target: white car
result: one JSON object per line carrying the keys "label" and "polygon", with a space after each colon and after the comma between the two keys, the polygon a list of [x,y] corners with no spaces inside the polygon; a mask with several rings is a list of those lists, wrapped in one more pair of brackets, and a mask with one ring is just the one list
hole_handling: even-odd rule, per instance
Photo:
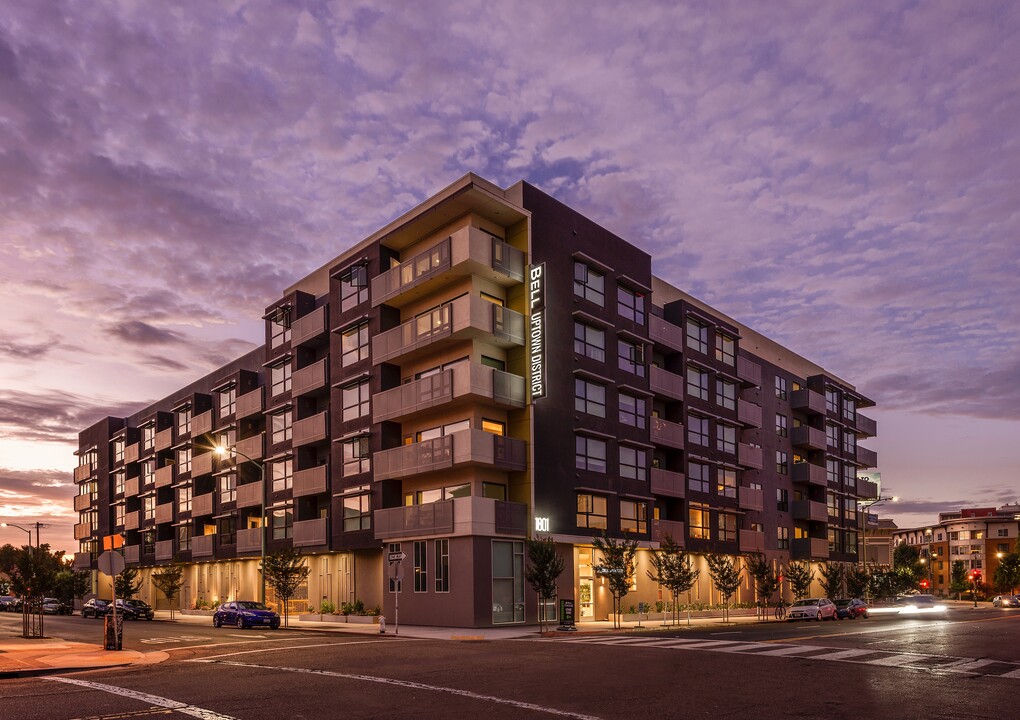
{"label": "white car", "polygon": [[837,620],[837,609],[833,601],[828,598],[810,598],[808,599],[796,600],[790,608],[787,617],[787,621],[803,620],[815,620],[820,621],[824,619],[833,620]]}

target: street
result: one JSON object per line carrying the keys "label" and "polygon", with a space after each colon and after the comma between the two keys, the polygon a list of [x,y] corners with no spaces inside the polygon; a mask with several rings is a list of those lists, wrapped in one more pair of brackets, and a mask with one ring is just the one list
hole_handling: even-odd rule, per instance
{"label": "street", "polygon": [[[115,718],[157,715],[247,720],[257,718],[514,718],[727,717],[868,718],[993,717],[1014,706],[1020,686],[1020,654],[1016,649],[1020,612],[952,609],[944,618],[875,617],[854,621],[717,625],[690,630],[670,628],[629,632],[575,633],[512,640],[452,642],[383,635],[287,630],[257,632],[155,621],[128,624],[127,643],[170,654],[161,664],[43,678],[0,681],[0,717],[25,719]],[[65,637],[98,633],[99,622],[72,617],[47,619],[47,632]],[[9,620],[0,616],[0,630]]]}

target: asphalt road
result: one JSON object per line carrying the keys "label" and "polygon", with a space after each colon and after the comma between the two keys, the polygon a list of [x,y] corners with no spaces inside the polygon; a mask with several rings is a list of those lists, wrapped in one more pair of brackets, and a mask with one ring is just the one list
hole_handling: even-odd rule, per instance
{"label": "asphalt road", "polygon": [[[205,638],[159,645],[172,659],[157,665],[46,678],[0,681],[0,719],[55,720],[74,718],[199,717],[209,720],[269,718],[483,718],[491,720],[506,718],[984,718],[1013,716],[1020,687],[1020,613],[988,610],[951,612],[943,619],[872,618],[868,621],[750,625],[633,633],[573,634],[546,639],[458,642],[304,631],[248,632],[161,623],[142,623],[137,641],[179,634]],[[90,621],[64,617],[58,621],[87,628]]]}

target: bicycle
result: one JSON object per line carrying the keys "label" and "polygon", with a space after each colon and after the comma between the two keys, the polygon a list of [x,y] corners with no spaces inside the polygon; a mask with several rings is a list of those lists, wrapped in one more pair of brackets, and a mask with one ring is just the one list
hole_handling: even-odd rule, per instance
{"label": "bicycle", "polygon": [[779,600],[775,608],[774,613],[776,620],[782,621],[786,618],[787,612],[787,608],[788,604],[783,600]]}

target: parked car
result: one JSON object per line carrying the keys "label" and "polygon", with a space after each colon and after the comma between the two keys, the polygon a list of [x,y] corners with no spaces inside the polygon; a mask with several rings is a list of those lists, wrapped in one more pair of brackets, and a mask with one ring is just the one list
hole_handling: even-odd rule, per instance
{"label": "parked car", "polygon": [[256,626],[267,626],[274,630],[280,627],[280,619],[278,614],[267,607],[262,603],[253,601],[232,601],[220,605],[214,613],[213,618],[213,623],[216,628],[225,625],[234,625],[241,629]]}
{"label": "parked car", "polygon": [[1008,595],[1000,595],[993,598],[992,603],[993,607],[1020,607],[1020,596]]}
{"label": "parked car", "polygon": [[15,612],[20,611],[22,603],[20,599],[14,596],[6,595],[0,597],[0,611]]}
{"label": "parked car", "polygon": [[81,617],[85,618],[92,617],[97,619],[103,617],[108,614],[111,607],[110,601],[104,600],[98,598],[94,598],[87,601],[83,606],[81,610]]}
{"label": "parked car", "polygon": [[116,602],[117,613],[123,613],[125,620],[153,620],[154,616],[154,612],[152,607],[143,601],[136,599],[131,599],[125,600],[118,598]]}
{"label": "parked car", "polygon": [[56,598],[44,597],[42,603],[42,611],[44,614],[67,615],[71,615],[73,611],[72,607]]}
{"label": "parked car", "polygon": [[836,611],[836,607],[831,599],[825,598],[810,598],[808,599],[796,600],[790,608],[787,617],[788,622],[801,619],[822,621],[824,619],[833,620],[837,620]]}
{"label": "parked car", "polygon": [[934,596],[926,594],[918,594],[914,595],[905,595],[896,597],[895,606],[899,614],[943,614],[946,610],[946,606],[940,603]]}
{"label": "parked car", "polygon": [[837,599],[833,601],[837,610],[837,618],[841,620],[844,619],[856,619],[857,617],[868,618],[869,614],[869,609],[867,604],[861,599],[854,598],[852,599]]}

